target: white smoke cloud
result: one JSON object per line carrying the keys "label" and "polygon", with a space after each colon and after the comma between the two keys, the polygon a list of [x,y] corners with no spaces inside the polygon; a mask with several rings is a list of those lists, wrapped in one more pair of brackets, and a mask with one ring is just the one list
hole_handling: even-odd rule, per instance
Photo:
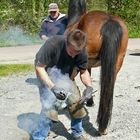
{"label": "white smoke cloud", "polygon": [[13,26],[9,27],[7,30],[3,31],[0,31],[0,47],[11,46],[26,45],[31,45],[37,43],[42,43],[41,39],[40,39],[38,34],[34,36],[32,36],[24,32],[24,30],[18,26],[14,27]]}
{"label": "white smoke cloud", "polygon": [[[62,74],[60,69],[55,68],[57,67],[52,67],[54,68],[48,69],[47,73],[48,71],[49,76],[55,85],[60,88],[64,89],[64,90],[66,93],[66,99],[64,100],[58,100],[58,99],[54,101],[53,102],[53,98],[50,102],[50,103],[55,104],[55,105],[59,111],[60,108],[60,110],[66,107],[68,102],[67,99],[71,94],[74,94],[75,90],[76,92],[75,87],[73,81],[70,79],[68,74]],[[47,108],[45,101],[44,103]]]}
{"label": "white smoke cloud", "polygon": [[[41,101],[43,105],[42,107],[43,107],[40,114],[33,113],[29,113],[23,114],[19,116],[18,115],[19,124],[18,122],[18,127],[26,131],[30,134],[31,134],[35,131],[33,130],[38,130],[38,127],[42,129],[40,130],[43,130],[45,125],[47,124],[47,121],[49,121],[44,114],[47,114],[46,109],[50,108],[52,105],[56,106],[56,103],[59,104],[59,102],[57,102],[57,100],[55,96],[49,89],[45,88],[44,90],[45,90],[41,96]],[[51,79],[55,84],[58,87],[63,88],[66,92],[70,92],[70,93],[74,94],[75,88],[73,81],[71,81],[68,74],[62,74],[60,70],[55,67],[53,67],[47,71]],[[46,99],[50,98],[49,102],[46,102]],[[45,95],[44,93],[45,91]]]}
{"label": "white smoke cloud", "polygon": [[56,86],[62,88],[67,92],[75,93],[73,92],[75,91],[74,88],[75,88],[71,79],[70,79],[68,74],[62,74],[60,69],[58,69],[55,67],[52,68],[47,70],[49,71],[47,71],[49,75],[50,76],[52,81],[54,82]]}

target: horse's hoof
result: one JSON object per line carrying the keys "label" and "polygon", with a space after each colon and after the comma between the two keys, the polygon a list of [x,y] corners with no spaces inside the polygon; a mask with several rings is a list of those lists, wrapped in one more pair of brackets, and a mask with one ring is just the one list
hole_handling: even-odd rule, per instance
{"label": "horse's hoof", "polygon": [[102,136],[103,135],[107,135],[107,129],[103,129],[101,130],[101,128],[99,131],[99,135]]}
{"label": "horse's hoof", "polygon": [[89,99],[86,104],[87,107],[91,107],[95,105],[94,104],[93,97]]}

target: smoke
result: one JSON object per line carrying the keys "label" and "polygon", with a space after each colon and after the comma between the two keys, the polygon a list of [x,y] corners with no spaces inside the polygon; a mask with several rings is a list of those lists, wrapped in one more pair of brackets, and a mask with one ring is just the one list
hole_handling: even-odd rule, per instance
{"label": "smoke", "polygon": [[0,34],[0,47],[11,46],[25,45],[29,45],[42,43],[41,38],[40,40],[39,35],[36,35],[32,36],[26,33],[25,33],[23,29],[17,26],[15,27],[10,27],[5,31],[1,31]]}
{"label": "smoke", "polygon": [[[52,80],[56,87],[64,89],[65,92],[67,97],[71,94],[74,93],[75,89],[75,87],[73,83],[70,79],[68,74],[62,74],[60,69],[58,69],[55,67],[51,68],[48,68],[47,72],[51,80]],[[42,111],[44,111],[44,113],[47,109],[48,110],[53,107],[55,108],[57,103],[57,107],[60,109],[61,109],[61,105],[63,106],[62,108],[66,107],[66,103],[65,105],[66,100],[57,100],[55,96],[49,88],[44,88],[44,84],[41,82],[39,85],[40,93],[40,97],[42,105]]]}
{"label": "smoke", "polygon": [[67,92],[75,93],[73,92],[75,91],[74,88],[75,88],[71,79],[70,79],[68,74],[62,74],[60,69],[57,69],[56,67],[52,67],[54,68],[48,69],[48,71],[47,71],[51,79],[55,84],[56,86],[62,88]]}
{"label": "smoke", "polygon": [[[74,96],[73,92],[74,93],[76,90],[74,84],[70,79],[68,74],[62,74],[60,69],[57,69],[56,67],[52,67],[54,68],[48,69],[48,71],[47,71],[49,76],[55,85],[56,86],[60,88],[64,89],[65,95],[66,95],[66,99],[64,100],[59,100],[55,98],[55,100],[54,100],[50,98],[52,100],[50,101],[48,102],[53,104],[51,104],[51,105],[55,104],[55,108],[57,108],[57,110],[61,110],[67,106],[67,103],[68,105],[71,97],[71,100]],[[68,96],[69,98],[67,101]],[[73,93],[73,96],[70,95],[72,95]],[[52,93],[51,94],[52,96]]]}
{"label": "smoke", "polygon": [[[41,101],[43,105],[41,106],[43,107],[41,112],[40,115],[35,113],[29,113],[23,114],[18,116],[18,127],[26,131],[30,134],[34,133],[32,134],[34,135],[35,133],[33,132],[39,132],[39,130],[43,131],[41,132],[42,134],[44,130],[45,131],[47,124],[48,126],[47,122],[49,123],[50,120],[45,118],[47,117],[43,114],[47,114],[46,111],[48,109],[54,104],[57,102],[55,101],[57,101],[55,96],[49,89],[45,88],[42,94],[41,95]],[[75,89],[75,87],[73,83],[73,81],[71,81],[68,74],[62,74],[60,70],[55,67],[48,69],[48,74],[53,82],[54,82],[56,86],[62,88],[67,92],[69,92],[74,93]],[[46,102],[46,101],[48,98],[48,96],[50,100]],[[47,94],[43,94],[44,92],[46,93],[47,91]],[[39,86],[43,86],[42,84]]]}
{"label": "smoke", "polygon": [[[58,110],[61,109],[65,108],[67,103],[67,99],[69,95],[73,94],[75,90],[75,87],[73,83],[70,79],[68,74],[62,74],[60,69],[58,69],[55,67],[51,68],[48,68],[47,72],[51,80],[52,80],[56,87],[64,89],[66,95],[66,99],[64,100],[60,100],[56,99],[55,95],[53,94],[51,90],[47,88],[41,87],[40,92],[41,94],[40,99],[41,97],[42,107],[43,108],[42,111],[50,110],[48,109],[52,108],[53,109],[57,107]],[[43,85],[42,82],[40,86],[44,86],[44,83]],[[42,91],[43,89],[43,93]]]}

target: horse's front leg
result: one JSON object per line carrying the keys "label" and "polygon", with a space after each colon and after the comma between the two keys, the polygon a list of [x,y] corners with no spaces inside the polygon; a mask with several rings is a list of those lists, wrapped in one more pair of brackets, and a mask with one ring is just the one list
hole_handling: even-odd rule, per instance
{"label": "horse's front leg", "polygon": [[[100,61],[97,59],[89,58],[88,61],[88,70],[90,74],[91,77],[91,69],[92,67],[96,67],[100,66]],[[95,105],[94,104],[93,98],[94,97],[90,98],[87,102],[86,106],[90,107]]]}

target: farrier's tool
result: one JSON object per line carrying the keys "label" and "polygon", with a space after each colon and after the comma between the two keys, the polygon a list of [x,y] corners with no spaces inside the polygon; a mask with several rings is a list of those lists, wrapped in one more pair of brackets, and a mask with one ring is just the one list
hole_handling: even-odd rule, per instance
{"label": "farrier's tool", "polygon": [[[82,98],[79,100],[79,104],[81,104],[81,105],[87,102],[87,101],[90,97],[87,96],[90,96],[93,97],[93,94],[98,91],[96,90],[92,92],[87,95],[83,95]],[[92,96],[91,95],[92,95]]]}
{"label": "farrier's tool", "polygon": [[[72,94],[71,92],[67,92],[65,90],[61,91],[62,93],[63,94],[67,97],[63,100],[61,100],[57,99],[55,105],[55,107],[59,110],[64,109],[67,105],[67,101],[68,97]],[[78,111],[76,110],[80,108],[83,107],[83,105],[87,102],[88,98],[86,97],[89,95],[83,95],[81,99],[77,102],[71,105],[72,110],[75,112]],[[89,93],[90,97],[92,93],[92,95],[96,92],[98,91],[97,90],[93,91],[90,95]]]}
{"label": "farrier's tool", "polygon": [[[74,113],[79,109],[83,107],[83,106],[87,101],[88,100],[87,95],[83,95],[81,99],[77,102],[73,104],[72,104],[70,108],[72,109],[70,110],[74,110],[72,112]],[[96,90],[91,93],[92,95],[93,98],[93,94],[98,91]],[[89,95],[90,95],[90,94],[89,93]]]}

